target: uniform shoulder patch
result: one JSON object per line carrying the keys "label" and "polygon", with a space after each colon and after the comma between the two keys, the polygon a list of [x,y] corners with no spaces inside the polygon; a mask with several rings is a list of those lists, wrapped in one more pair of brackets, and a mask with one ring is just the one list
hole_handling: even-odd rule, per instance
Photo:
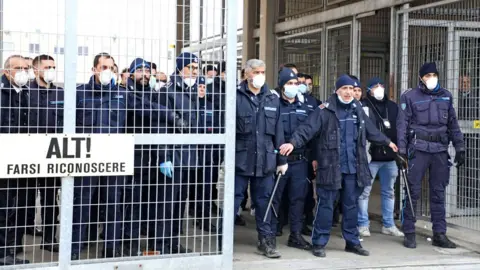
{"label": "uniform shoulder patch", "polygon": [[401,107],[403,111],[404,110],[406,109],[406,103],[401,103]]}

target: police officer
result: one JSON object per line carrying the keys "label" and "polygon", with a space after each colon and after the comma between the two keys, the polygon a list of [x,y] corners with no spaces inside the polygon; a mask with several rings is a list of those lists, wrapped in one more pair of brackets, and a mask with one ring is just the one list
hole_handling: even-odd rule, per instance
{"label": "police officer", "polygon": [[300,100],[307,105],[310,111],[314,111],[318,105],[322,103],[321,102],[311,95],[311,91],[309,87],[308,85],[307,87],[306,80],[307,76],[311,78],[308,74],[298,73],[299,85],[298,89],[299,91],[299,96],[301,96],[303,100],[304,101]]}
{"label": "police officer", "polygon": [[[64,92],[62,88],[58,87],[54,84],[56,77],[56,67],[54,58],[48,55],[39,55],[33,59],[33,65],[36,79],[30,82],[30,127],[31,133],[61,133],[63,129],[63,116]],[[58,224],[57,218],[59,214],[59,209],[56,200],[56,192],[60,185],[60,178],[39,178],[37,180],[41,196],[42,203],[43,233],[43,240],[40,248],[54,252],[58,252],[58,245],[56,239],[56,228]]]}
{"label": "police officer", "polygon": [[[454,162],[459,166],[463,165],[465,161],[465,148],[463,135],[458,124],[455,110],[453,106],[452,94],[447,90],[441,87],[438,81],[438,71],[435,63],[426,63],[419,69],[419,85],[415,88],[405,91],[401,96],[401,106],[404,118],[398,124],[398,137],[400,154],[408,161],[408,180],[413,207],[415,209],[420,195],[421,183],[427,168],[429,172],[430,206],[433,235],[432,245],[447,248],[456,248],[455,244],[446,237],[445,203],[445,188],[448,184],[451,164],[449,160],[448,147],[451,141],[455,147],[456,153]],[[404,246],[408,248],[416,248],[415,229],[416,218],[411,211],[410,203],[407,199],[403,212]],[[405,168],[407,164],[402,164]]]}
{"label": "police officer", "polygon": [[[199,151],[198,158],[199,166],[197,170],[196,180],[190,187],[190,204],[191,212],[196,219],[196,224],[198,228],[208,232],[212,232],[216,231],[216,226],[210,222],[212,207],[212,183],[217,181],[218,175],[218,170],[216,169],[220,163],[220,150],[218,145],[199,145]],[[223,122],[220,117],[221,112],[215,109],[213,104],[206,96],[210,94],[207,91],[206,78],[202,77],[198,77],[197,83],[198,87],[199,125],[201,128],[199,131],[211,134],[220,134],[223,130]]]}
{"label": "police officer", "polygon": [[270,213],[264,223],[264,215],[269,211],[268,204],[274,184],[274,172],[285,174],[288,168],[286,157],[277,155],[276,150],[284,141],[284,133],[282,121],[280,115],[280,101],[277,96],[270,91],[265,83],[265,65],[263,61],[256,59],[246,61],[245,70],[247,78],[237,87],[236,110],[236,161],[235,196],[234,213],[237,213],[244,196],[245,191],[250,181],[251,196],[255,206],[255,215],[258,237],[258,252],[270,258],[277,258],[281,256],[276,247],[275,234],[272,230]]}
{"label": "police officer", "polygon": [[[395,226],[393,214],[395,203],[395,196],[394,187],[398,174],[398,168],[395,161],[397,154],[387,147],[372,144],[369,149],[372,159],[369,165],[370,171],[373,177],[372,184],[378,173],[381,187],[381,195],[383,223],[381,232],[387,235],[391,235],[403,238],[404,234]],[[385,83],[379,78],[371,78],[367,84],[367,95],[363,102],[369,111],[368,116],[380,131],[386,135],[393,143],[397,143],[397,131],[396,126],[400,108],[395,102],[389,100],[385,92]],[[370,236],[368,209],[369,198],[371,190],[371,186],[366,186],[358,202],[359,213],[358,214],[358,222],[359,232],[361,236]]]}
{"label": "police officer", "polygon": [[[108,53],[101,53],[95,56],[92,69],[93,73],[88,83],[77,88],[77,133],[125,133],[125,96],[116,89],[112,77],[114,66],[114,61]],[[120,257],[121,225],[118,221],[122,220],[121,188],[125,183],[125,176],[114,176],[96,177],[77,177],[74,181],[74,212],[78,214],[73,215],[72,243],[71,260],[78,260],[81,249],[81,243],[86,233],[89,220],[93,193],[101,184],[104,188],[100,189],[100,197],[104,199],[106,205],[104,230],[105,244],[102,257]]]}
{"label": "police officer", "polygon": [[[179,237],[183,225],[181,221],[184,211],[184,205],[178,202],[188,199],[189,179],[194,179],[196,174],[197,158],[196,146],[190,145],[173,146],[169,153],[172,157],[171,162],[167,162],[161,165],[161,171],[166,177],[164,178],[165,184],[161,185],[158,190],[161,194],[165,194],[164,200],[164,207],[159,207],[160,226],[161,230],[164,234],[162,239],[165,253],[186,253],[191,251],[181,245]],[[198,133],[198,125],[197,80],[199,65],[199,59],[196,55],[185,52],[176,57],[176,70],[170,79],[170,83],[165,91],[160,91],[159,99],[161,104],[166,104],[170,108],[187,123],[188,127],[184,133]]]}
{"label": "police officer", "polygon": [[316,141],[316,158],[318,162],[317,177],[317,185],[318,207],[312,236],[313,254],[320,257],[325,257],[325,247],[329,240],[333,214],[333,204],[339,189],[342,189],[342,204],[343,208],[342,233],[346,243],[345,251],[355,253],[359,255],[368,256],[369,252],[362,247],[358,238],[357,219],[357,200],[364,187],[371,184],[371,176],[368,166],[365,145],[366,139],[391,147],[396,152],[396,145],[376,129],[372,122],[367,118],[359,103],[353,97],[353,87],[355,83],[348,75],[342,75],[336,82],[336,92],[309,117],[306,124],[299,127],[292,136],[289,142],[280,147],[280,154],[289,155],[295,149],[301,149],[318,133]]}
{"label": "police officer", "polygon": [[[309,250],[312,246],[301,236],[304,203],[309,183],[307,176],[307,166],[306,151],[304,148],[295,150],[292,155],[288,156],[288,165],[289,169],[284,177],[282,177],[274,195],[273,205],[277,213],[282,213],[281,204],[283,196],[288,196],[288,215],[290,223],[290,234],[287,245],[296,248]],[[292,134],[298,127],[305,122],[308,116],[308,107],[299,101],[297,96],[298,90],[298,82],[297,77],[290,68],[283,68],[279,75],[279,86],[282,90],[282,96],[280,99],[280,113],[283,124],[285,141],[289,141]],[[277,218],[272,217],[272,231],[277,232],[277,226],[281,226],[278,222]],[[289,191],[285,194],[283,194],[286,187]]]}
{"label": "police officer", "polygon": [[[23,57],[19,55],[13,55],[5,60],[0,87],[0,106],[1,114],[10,116],[1,118],[0,133],[29,133],[28,113],[29,101],[29,91],[26,86],[28,82],[28,66]],[[24,229],[15,229],[25,226],[26,212],[17,206],[16,197],[19,197],[19,189],[25,189],[26,184],[25,179],[2,179],[0,182],[0,265],[6,266],[11,265],[26,264],[30,261],[16,258],[16,256],[20,251],[16,239],[19,235],[23,238]]]}

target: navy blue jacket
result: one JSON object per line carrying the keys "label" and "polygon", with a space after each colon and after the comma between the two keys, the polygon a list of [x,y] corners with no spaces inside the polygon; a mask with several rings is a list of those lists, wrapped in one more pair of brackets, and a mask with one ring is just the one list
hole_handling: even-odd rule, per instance
{"label": "navy blue jacket", "polygon": [[211,102],[216,109],[221,111],[224,112],[225,110],[225,94],[226,96],[225,91],[226,82],[222,81],[220,77],[215,77],[213,83],[207,85],[206,88],[207,94],[206,98]]}
{"label": "navy blue jacket", "polygon": [[[291,137],[294,132],[298,127],[306,122],[309,113],[309,109],[305,103],[301,103],[297,97],[293,103],[291,103],[282,97],[280,100],[280,110],[282,123],[284,131],[284,141],[290,141]],[[293,155],[306,155],[306,148],[300,148],[298,149],[294,149]]]}
{"label": "navy blue jacket", "polygon": [[[167,133],[167,125],[173,126],[174,114],[164,106],[153,101],[155,93],[151,91],[149,85],[144,86],[136,84],[130,77],[127,81],[126,88],[120,86],[120,91],[125,92],[127,97],[126,102],[127,115],[126,120],[126,127],[127,133],[144,134],[163,134]],[[145,168],[152,166],[156,167],[163,162],[171,160],[171,157],[167,155],[166,146],[162,145],[135,145],[135,166],[142,166]]]}
{"label": "navy blue jacket", "polygon": [[[224,123],[222,117],[221,118],[222,113],[216,109],[212,102],[208,100],[208,92],[206,97],[198,99],[199,109],[198,115],[200,131],[210,134],[215,134],[224,133]],[[215,164],[221,164],[220,160],[222,157],[220,149],[220,145],[199,145],[199,163],[204,165]]]}
{"label": "navy blue jacket", "polygon": [[30,133],[62,133],[63,129],[64,111],[63,112],[64,104],[64,90],[60,87],[53,85],[49,88],[39,86],[36,80],[31,81],[29,86],[30,90]]}
{"label": "navy blue jacket", "polygon": [[313,112],[321,103],[314,97],[308,93],[305,93],[303,94],[304,98],[304,102],[307,106],[309,108],[310,112]]}
{"label": "navy blue jacket", "polygon": [[77,133],[125,133],[126,109],[126,95],[124,91],[121,91],[112,84],[112,85],[103,86],[95,82],[95,78],[93,75],[87,84],[81,85],[77,87],[77,108],[76,117]]}
{"label": "navy blue jacket", "polygon": [[28,89],[26,86],[22,87],[22,92],[17,93],[4,74],[1,78],[0,91],[1,91],[0,100],[0,116],[1,120],[0,129],[0,133],[29,133],[29,98],[30,94]]}
{"label": "navy blue jacket", "polygon": [[[340,160],[341,142],[340,119],[338,113],[337,95],[333,94],[327,101],[318,107],[309,117],[305,125],[300,126],[293,135],[290,141],[295,148],[302,148],[314,137],[318,135],[316,142],[315,156],[318,163],[317,174],[317,185],[326,189],[337,190],[341,188],[342,184],[342,177]],[[371,181],[372,177],[368,166],[368,162],[366,150],[366,139],[381,144],[388,145],[391,141],[380,132],[365,114],[359,102],[355,100],[351,105],[355,110],[358,123],[357,128],[356,171],[359,188],[371,185]]]}
{"label": "navy blue jacket", "polygon": [[[183,133],[203,133],[203,130],[199,130],[199,125],[198,116],[199,108],[197,90],[197,85],[189,87],[185,84],[180,76],[175,74],[171,76],[169,85],[165,88],[160,89],[158,96],[158,102],[163,105],[165,105],[184,121],[186,127],[183,131]],[[173,152],[169,155],[173,157],[172,163],[176,166],[197,166],[197,154],[195,145],[175,145],[173,148]],[[169,129],[169,133],[174,133],[173,129]]]}
{"label": "navy blue jacket", "polygon": [[340,123],[340,158],[341,172],[347,174],[356,174],[356,155],[358,136],[358,118],[356,112],[356,107],[351,104],[343,104],[337,101],[337,115],[339,119]]}
{"label": "navy blue jacket", "polygon": [[[399,152],[403,154],[407,154],[407,149],[413,148],[420,151],[433,153],[443,152],[448,150],[448,146],[451,141],[457,151],[465,151],[464,139],[458,123],[456,113],[453,107],[453,98],[451,94],[448,90],[441,88],[435,91],[431,91],[426,88],[422,82],[418,87],[404,92],[401,96],[401,104],[402,112],[399,120],[397,124],[397,131]],[[430,140],[430,136],[438,138]],[[428,140],[424,139],[428,136]]]}
{"label": "navy blue jacket", "polygon": [[236,108],[236,175],[256,177],[265,177],[274,174],[277,166],[283,165],[287,163],[287,158],[275,153],[275,150],[279,148],[285,141],[283,124],[280,115],[280,101],[277,95],[271,93],[267,85],[263,86],[259,94],[256,97],[248,88],[248,83],[244,81],[237,87]]}

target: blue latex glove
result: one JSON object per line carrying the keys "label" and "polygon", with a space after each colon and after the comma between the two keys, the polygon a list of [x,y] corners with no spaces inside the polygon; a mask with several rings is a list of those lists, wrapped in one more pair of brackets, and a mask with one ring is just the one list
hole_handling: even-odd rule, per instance
{"label": "blue latex glove", "polygon": [[173,169],[173,165],[172,162],[168,161],[160,164],[160,169],[161,173],[170,178],[172,178]]}

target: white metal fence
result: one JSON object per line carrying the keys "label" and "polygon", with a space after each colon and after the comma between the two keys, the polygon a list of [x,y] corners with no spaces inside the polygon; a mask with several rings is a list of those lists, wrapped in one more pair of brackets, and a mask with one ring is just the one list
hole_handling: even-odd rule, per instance
{"label": "white metal fence", "polygon": [[[2,145],[0,198],[0,262],[24,269],[232,269],[233,220],[229,218],[233,205],[233,182],[234,168],[234,121],[225,121],[235,117],[235,104],[237,45],[237,1],[151,0],[131,1],[25,0],[7,1],[0,1],[0,52],[2,65],[0,141]],[[203,51],[182,52],[182,48],[205,39],[219,31],[226,37],[226,44],[213,45],[209,50],[221,52],[202,60]],[[224,195],[215,196],[215,186],[222,161],[226,178]],[[223,16],[221,20],[197,20],[198,16],[213,18]]]}

